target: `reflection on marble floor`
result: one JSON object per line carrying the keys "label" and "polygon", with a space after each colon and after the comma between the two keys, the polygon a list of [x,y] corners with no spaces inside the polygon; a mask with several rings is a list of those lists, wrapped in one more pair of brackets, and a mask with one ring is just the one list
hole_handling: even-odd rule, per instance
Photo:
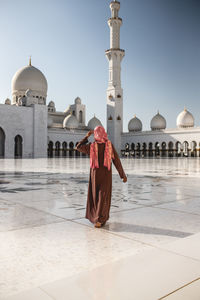
{"label": "reflection on marble floor", "polygon": [[84,270],[89,270],[101,265],[133,254],[171,241],[189,236],[200,231],[200,216],[199,175],[200,168],[199,159],[190,159],[182,160],[135,160],[127,159],[122,161],[129,181],[124,185],[114,170],[112,204],[111,208],[110,219],[104,228],[97,230],[84,218],[86,204],[89,163],[88,159],[70,159],[0,160],[0,275],[0,298],[9,295],[68,276],[76,274]]}

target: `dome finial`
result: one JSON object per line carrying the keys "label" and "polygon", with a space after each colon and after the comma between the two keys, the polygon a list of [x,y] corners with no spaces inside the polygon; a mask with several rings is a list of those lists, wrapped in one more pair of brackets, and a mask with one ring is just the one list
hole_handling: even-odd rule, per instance
{"label": "dome finial", "polygon": [[136,118],[136,114],[134,114],[134,118]]}
{"label": "dome finial", "polygon": [[33,66],[31,64],[31,56],[29,56],[29,66]]}
{"label": "dome finial", "polygon": [[157,114],[159,114],[159,110],[157,110]]}
{"label": "dome finial", "polygon": [[184,111],[187,111],[186,107],[184,105]]}

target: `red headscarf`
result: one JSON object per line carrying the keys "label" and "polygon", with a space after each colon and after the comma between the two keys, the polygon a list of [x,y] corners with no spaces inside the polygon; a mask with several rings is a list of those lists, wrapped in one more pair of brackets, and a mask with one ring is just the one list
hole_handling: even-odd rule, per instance
{"label": "red headscarf", "polygon": [[94,130],[94,137],[95,141],[91,144],[90,149],[90,167],[94,169],[95,168],[99,168],[98,155],[98,143],[105,143],[104,160],[104,166],[108,168],[109,171],[111,167],[111,161],[114,156],[111,140],[108,140],[107,134],[105,130],[102,126],[97,126]]}

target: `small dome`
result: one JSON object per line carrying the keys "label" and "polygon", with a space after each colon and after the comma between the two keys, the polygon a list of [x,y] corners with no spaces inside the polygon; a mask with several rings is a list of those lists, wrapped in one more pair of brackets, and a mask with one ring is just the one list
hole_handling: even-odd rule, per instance
{"label": "small dome", "polygon": [[94,130],[96,128],[94,127],[101,126],[102,126],[102,124],[100,120],[94,116],[88,123],[88,127],[90,130]]}
{"label": "small dome", "polygon": [[192,114],[185,108],[178,116],[176,121],[177,125],[177,127],[182,128],[190,127],[194,127],[194,118]]}
{"label": "small dome", "polygon": [[27,89],[25,93],[26,98],[27,97],[31,97],[32,95],[33,94],[31,89]]}
{"label": "small dome", "polygon": [[75,104],[81,104],[81,100],[78,96],[75,100]]}
{"label": "small dome", "polygon": [[11,101],[8,97],[5,101],[6,106],[7,105],[11,105]]}
{"label": "small dome", "polygon": [[142,131],[142,122],[135,116],[129,121],[128,126],[128,130],[131,131],[136,131],[134,132],[138,131]]}
{"label": "small dome", "polygon": [[78,128],[79,123],[78,122],[77,118],[73,115],[69,114],[71,115],[69,115],[66,117],[65,118],[63,122],[63,128],[72,129]]}
{"label": "small dome", "polygon": [[32,66],[30,62],[29,65],[22,68],[17,71],[14,76],[12,80],[12,94],[14,95],[18,93],[21,94],[25,94],[25,92],[29,89],[30,89],[35,92],[37,92],[38,96],[41,96],[46,98],[47,94],[47,81],[45,77],[41,71],[33,66]]}
{"label": "small dome", "polygon": [[50,101],[48,105],[48,107],[50,107],[54,108],[55,107],[55,103],[52,101]]}
{"label": "small dome", "polygon": [[160,116],[159,111],[152,119],[150,125],[150,126],[152,130],[161,130],[166,128],[166,122],[165,118],[161,115]]}

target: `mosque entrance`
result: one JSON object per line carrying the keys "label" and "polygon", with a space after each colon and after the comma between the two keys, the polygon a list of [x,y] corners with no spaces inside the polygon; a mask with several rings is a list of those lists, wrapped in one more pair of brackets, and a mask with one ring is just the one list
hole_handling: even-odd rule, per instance
{"label": "mosque entrance", "polygon": [[15,158],[21,158],[22,156],[23,140],[21,136],[20,135],[16,135],[18,136],[15,136],[15,145],[14,150]]}
{"label": "mosque entrance", "polygon": [[5,134],[2,128],[0,128],[0,158],[4,157],[5,147]]}

